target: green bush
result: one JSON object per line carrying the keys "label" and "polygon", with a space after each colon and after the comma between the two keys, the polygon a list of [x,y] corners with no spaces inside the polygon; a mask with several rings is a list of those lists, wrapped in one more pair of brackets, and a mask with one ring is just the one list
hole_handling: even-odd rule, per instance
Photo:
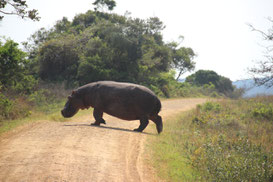
{"label": "green bush", "polygon": [[29,94],[37,83],[37,81],[34,77],[34,76],[29,73],[33,71],[29,68],[31,64],[31,63],[27,58],[26,60],[27,54],[20,49],[18,47],[19,44],[11,40],[5,40],[4,44],[1,43],[1,38],[0,41],[0,83],[5,91],[7,92],[11,91],[15,91],[18,93],[25,93]]}
{"label": "green bush", "polygon": [[197,159],[193,161],[193,166],[197,167],[200,170],[204,171],[203,178],[208,181],[220,181],[218,182],[227,181],[270,181],[273,177],[273,170],[272,166],[273,160],[273,154],[264,151],[261,146],[258,146],[249,141],[247,138],[240,138],[234,141],[229,141],[224,135],[220,135],[215,141],[208,139],[203,145],[196,153],[198,155]]}
{"label": "green bush", "polygon": [[4,119],[8,119],[9,118],[11,113],[14,106],[14,102],[10,100],[4,95],[1,92],[0,94],[0,112],[1,110],[0,115],[0,120]]}
{"label": "green bush", "polygon": [[67,90],[64,89],[64,85],[48,84],[43,84],[45,85],[40,85],[41,88],[39,90],[35,91],[31,94],[28,97],[28,101],[32,103],[35,107],[35,110],[37,110],[42,112],[49,113],[53,112],[57,110],[63,106],[66,98],[71,92]]}
{"label": "green bush", "polygon": [[35,86],[36,86],[38,82],[39,81],[35,79],[34,76],[30,75],[24,75],[26,76],[22,76],[21,80],[17,80],[14,85],[13,87],[12,85],[12,90],[17,91],[15,92],[29,94],[33,92]]}
{"label": "green bush", "polygon": [[45,95],[49,92],[48,91],[44,89],[40,89],[42,90],[35,91],[29,95],[28,100],[38,106],[42,106],[44,104],[48,102],[48,100]]}
{"label": "green bush", "polygon": [[19,96],[13,99],[11,99],[5,96],[4,94],[0,93],[0,121],[7,120],[11,120],[28,116],[31,114],[29,102],[28,104],[27,102],[23,96]]}
{"label": "green bush", "polygon": [[210,96],[215,98],[219,97],[219,94],[215,91],[213,91],[210,95]]}
{"label": "green bush", "polygon": [[272,121],[273,121],[273,104],[270,104],[258,103],[254,109],[252,111],[252,115],[256,118],[266,119]]}
{"label": "green bush", "polygon": [[219,112],[221,108],[219,103],[211,102],[206,102],[206,103],[202,105],[201,109],[206,112],[207,111],[213,111],[211,110]]}

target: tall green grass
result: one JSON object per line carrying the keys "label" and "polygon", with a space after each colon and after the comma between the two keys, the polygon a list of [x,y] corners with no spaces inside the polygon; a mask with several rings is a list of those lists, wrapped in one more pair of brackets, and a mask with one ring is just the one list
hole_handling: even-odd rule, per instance
{"label": "tall green grass", "polygon": [[92,120],[92,114],[93,110],[92,108],[88,110],[82,110],[77,113],[77,115],[72,118],[64,118],[61,114],[61,112],[60,112],[63,107],[63,104],[61,103],[56,103],[54,106],[54,108],[48,109],[46,111],[40,111],[36,110],[32,111],[32,114],[23,118],[16,119],[12,120],[5,120],[0,122],[0,135],[3,133],[10,131],[20,126],[31,124],[39,122],[49,121],[58,122],[65,122],[77,120],[79,118],[80,118],[85,115],[89,114],[90,116],[90,120]]}
{"label": "tall green grass", "polygon": [[65,90],[63,86],[59,84],[41,84],[38,89],[29,94],[17,93],[12,90],[3,92],[0,91],[0,133],[3,133],[19,126],[41,120],[65,121],[65,119],[61,117],[60,111],[66,101],[66,98],[70,91]]}
{"label": "tall green grass", "polygon": [[202,105],[198,105],[196,109],[190,112],[179,115],[166,121],[164,127],[164,132],[158,137],[153,138],[151,146],[154,165],[157,170],[160,177],[168,181],[273,181],[273,124],[272,109],[273,97],[260,97],[258,98],[243,100],[225,100],[218,102],[208,102]]}

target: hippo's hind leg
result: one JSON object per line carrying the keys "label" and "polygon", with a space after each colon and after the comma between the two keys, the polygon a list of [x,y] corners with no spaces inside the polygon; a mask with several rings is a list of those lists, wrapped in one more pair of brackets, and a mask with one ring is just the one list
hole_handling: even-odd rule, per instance
{"label": "hippo's hind leg", "polygon": [[157,115],[155,115],[149,118],[156,124],[156,126],[158,134],[162,132],[163,128],[163,125],[161,116]]}
{"label": "hippo's hind leg", "polygon": [[95,122],[90,125],[95,125],[99,126],[101,123],[106,124],[105,120],[102,118],[103,114],[103,112],[96,108],[94,108],[93,115],[95,119]]}
{"label": "hippo's hind leg", "polygon": [[149,122],[148,118],[146,117],[142,118],[140,120],[140,126],[137,128],[133,130],[135,131],[142,132],[147,126]]}

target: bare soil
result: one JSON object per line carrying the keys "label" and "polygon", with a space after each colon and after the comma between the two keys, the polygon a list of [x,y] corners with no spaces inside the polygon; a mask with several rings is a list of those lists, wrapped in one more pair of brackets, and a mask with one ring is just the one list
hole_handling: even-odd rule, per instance
{"label": "bare soil", "polygon": [[[108,115],[104,115],[107,124],[99,127],[89,125],[94,121],[91,112],[90,115],[85,115],[70,122],[59,122],[45,121],[30,125],[18,131],[13,131],[1,138],[0,143],[0,182],[6,182],[82,182],[97,181],[101,182],[124,181],[128,182],[133,181],[158,181],[151,166],[148,166],[146,160],[148,160],[145,154],[144,146],[146,138],[152,135],[157,136],[155,125],[152,121],[143,133],[140,133],[131,131],[139,126],[139,121],[123,121]],[[174,99],[161,102],[163,106],[160,114],[163,118],[163,125],[168,125],[164,121],[166,118],[179,112],[191,109],[198,104],[205,102],[205,99]]]}

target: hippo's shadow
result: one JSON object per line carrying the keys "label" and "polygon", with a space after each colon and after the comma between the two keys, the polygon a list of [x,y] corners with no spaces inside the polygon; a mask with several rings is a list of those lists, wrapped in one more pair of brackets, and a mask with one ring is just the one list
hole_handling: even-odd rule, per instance
{"label": "hippo's shadow", "polygon": [[157,135],[155,134],[144,132],[139,132],[128,129],[115,127],[107,126],[102,126],[104,125],[100,126],[93,125],[87,124],[66,124],[63,126],[84,126],[93,127],[107,129],[121,131],[136,133],[148,135]]}

